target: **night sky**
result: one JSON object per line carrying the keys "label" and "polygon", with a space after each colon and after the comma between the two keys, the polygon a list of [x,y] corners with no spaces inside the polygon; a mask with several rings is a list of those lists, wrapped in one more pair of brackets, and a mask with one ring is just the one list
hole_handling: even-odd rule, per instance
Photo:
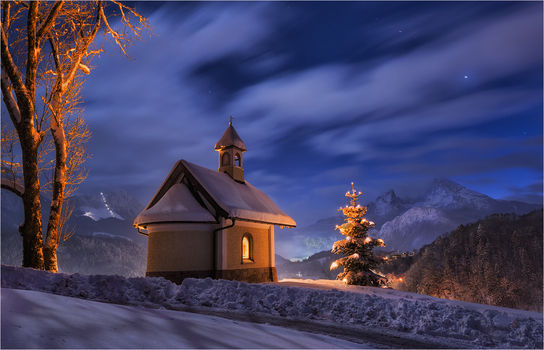
{"label": "night sky", "polygon": [[136,3],[137,10],[148,17],[156,35],[128,49],[133,61],[126,59],[112,47],[98,59],[85,84],[85,115],[93,135],[88,148],[93,157],[86,164],[90,174],[76,194],[94,194],[120,188],[147,204],[177,160],[182,159],[216,170],[219,156],[213,147],[228,126],[228,116],[248,149],[244,156],[245,179],[271,197],[300,227],[337,214],[338,207],[347,203],[344,195],[352,183],[365,194],[359,199],[365,205],[392,187],[399,196],[421,195],[435,178],[445,177],[497,199],[542,203],[543,157],[543,2],[425,2],[194,2]]}

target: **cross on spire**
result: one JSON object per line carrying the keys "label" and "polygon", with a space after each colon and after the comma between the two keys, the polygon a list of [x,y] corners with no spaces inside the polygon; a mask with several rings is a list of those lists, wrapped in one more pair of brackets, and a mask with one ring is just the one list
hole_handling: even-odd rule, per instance
{"label": "cross on spire", "polygon": [[232,125],[232,121],[233,117],[231,115],[229,118],[229,125]]}

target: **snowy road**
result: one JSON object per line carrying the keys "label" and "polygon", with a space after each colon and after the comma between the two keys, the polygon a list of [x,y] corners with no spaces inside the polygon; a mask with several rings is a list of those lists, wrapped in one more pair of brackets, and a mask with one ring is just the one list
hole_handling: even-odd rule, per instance
{"label": "snowy road", "polygon": [[2,288],[1,341],[1,348],[47,348],[51,349],[70,348],[105,348],[129,349],[184,348],[199,349],[210,348],[371,348],[367,345],[347,341],[318,334],[310,334],[269,325],[236,321],[210,316],[160,309],[151,309],[133,306],[126,306],[96,302],[32,291],[17,290]]}

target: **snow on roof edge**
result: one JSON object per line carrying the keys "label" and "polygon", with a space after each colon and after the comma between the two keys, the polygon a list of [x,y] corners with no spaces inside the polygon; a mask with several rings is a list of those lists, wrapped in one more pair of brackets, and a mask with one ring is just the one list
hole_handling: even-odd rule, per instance
{"label": "snow on roof edge", "polygon": [[[256,188],[247,181],[243,184],[234,181],[228,174],[217,172],[201,166],[194,164],[182,159],[181,162],[195,179],[220,207],[228,213],[228,218],[282,226],[292,227],[296,227],[296,221],[286,214],[264,193]],[[247,186],[249,191],[254,197],[262,203],[260,204],[269,208],[273,205],[273,210],[277,211],[280,213],[264,212],[258,212],[249,207],[245,208],[234,207],[223,201],[216,192],[211,190],[206,182],[205,176],[199,176],[205,178],[199,178],[195,171],[200,172],[206,171],[213,176],[224,176],[226,180],[234,186]]]}
{"label": "snow on roof edge", "polygon": [[[137,227],[143,223],[137,220],[145,211],[152,208],[163,198],[170,188],[176,184],[175,180],[180,174],[191,177],[198,183],[214,203],[209,203],[224,211],[224,213],[215,213],[229,219],[233,219],[292,228],[296,227],[296,221],[286,214],[264,193],[256,188],[246,181],[245,184],[240,184],[236,182],[228,175],[224,173],[220,173],[212,170],[189,162],[183,159],[177,161],[149,203],[133,222],[133,226]],[[248,185],[248,190],[246,196],[250,195],[254,196],[253,202],[257,201],[262,206],[269,211],[257,211],[246,205],[246,208],[234,207],[222,201],[218,194],[211,190],[205,183],[205,175],[203,180],[195,173],[195,169],[200,172],[207,171],[214,176],[226,176],[225,180],[235,186],[240,185]],[[238,196],[241,197],[241,193],[237,191]]]}

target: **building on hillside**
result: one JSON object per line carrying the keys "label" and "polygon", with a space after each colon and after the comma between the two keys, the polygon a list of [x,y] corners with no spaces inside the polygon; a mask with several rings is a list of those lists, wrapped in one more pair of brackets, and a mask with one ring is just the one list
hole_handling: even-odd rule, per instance
{"label": "building on hillside", "polygon": [[183,160],[178,161],[147,206],[134,221],[134,226],[138,228],[138,232],[148,236],[148,251],[146,276],[155,277],[163,277],[176,283],[180,283],[187,277],[225,279],[252,282],[278,281],[275,265],[274,226],[296,227],[295,221],[279,209],[265,194],[254,187],[244,179],[243,157],[246,147],[234,128],[231,119],[228,127],[214,149],[219,152],[219,168],[217,172]]}

